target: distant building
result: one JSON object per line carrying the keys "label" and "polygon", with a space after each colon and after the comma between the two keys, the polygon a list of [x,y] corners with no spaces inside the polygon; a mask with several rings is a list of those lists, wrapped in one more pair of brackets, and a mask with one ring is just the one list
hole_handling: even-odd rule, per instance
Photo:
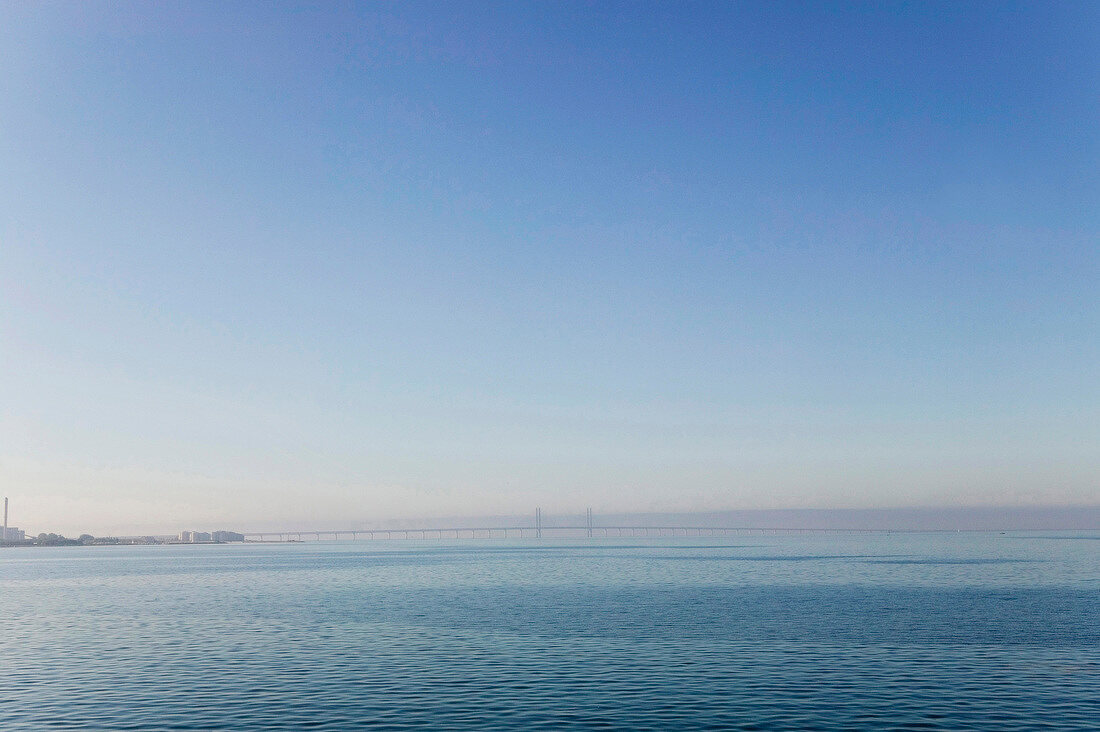
{"label": "distant building", "polygon": [[226,542],[243,542],[245,539],[243,534],[237,532],[222,530],[210,532],[188,531],[181,531],[178,535],[178,542],[183,543]]}

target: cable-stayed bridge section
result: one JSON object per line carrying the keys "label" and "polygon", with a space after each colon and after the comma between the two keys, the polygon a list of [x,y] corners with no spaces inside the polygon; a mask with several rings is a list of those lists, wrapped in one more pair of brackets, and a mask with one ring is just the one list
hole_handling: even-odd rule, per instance
{"label": "cable-stayed bridge section", "polygon": [[280,542],[338,540],[540,539],[546,538],[685,537],[713,537],[760,534],[886,533],[891,530],[876,529],[801,528],[789,527],[678,525],[635,524],[600,525],[595,523],[591,509],[586,512],[584,524],[544,524],[541,508],[536,509],[532,523],[508,525],[481,525],[393,528],[359,528],[332,530],[275,530],[259,532],[244,532],[245,540],[255,542]]}

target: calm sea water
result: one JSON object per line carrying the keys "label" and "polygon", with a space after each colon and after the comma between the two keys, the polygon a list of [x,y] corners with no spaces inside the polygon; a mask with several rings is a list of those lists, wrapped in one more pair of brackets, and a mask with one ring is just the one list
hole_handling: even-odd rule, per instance
{"label": "calm sea water", "polygon": [[1100,536],[1060,534],[897,534],[880,535],[748,536],[711,540],[369,543],[14,549],[0,551],[0,613],[4,640],[0,669],[0,730],[84,729],[547,729],[1100,729]]}

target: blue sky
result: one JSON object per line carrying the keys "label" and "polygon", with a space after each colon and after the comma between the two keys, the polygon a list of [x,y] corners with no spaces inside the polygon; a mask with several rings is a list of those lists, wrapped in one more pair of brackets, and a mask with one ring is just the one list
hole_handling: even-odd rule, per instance
{"label": "blue sky", "polygon": [[1097,503],[1100,480],[1100,219],[1100,7],[1087,3],[296,4],[289,3],[0,3],[0,481],[28,525],[74,529],[359,522],[386,517],[548,511],[1005,505]]}

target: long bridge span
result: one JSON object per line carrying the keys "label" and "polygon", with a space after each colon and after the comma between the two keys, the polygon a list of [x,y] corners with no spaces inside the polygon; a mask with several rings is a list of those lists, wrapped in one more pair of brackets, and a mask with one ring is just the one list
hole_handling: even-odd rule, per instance
{"label": "long bridge span", "polygon": [[484,526],[458,526],[321,530],[278,530],[242,533],[246,541],[259,542],[276,542],[349,539],[353,540],[458,539],[533,539],[583,537],[592,538],[615,537],[714,537],[757,534],[755,535],[862,533],[890,533],[888,529],[806,528],[792,527],[655,525],[598,525],[594,523],[591,511],[587,513],[585,525],[544,525],[541,510],[536,510],[533,523],[527,524]]}

